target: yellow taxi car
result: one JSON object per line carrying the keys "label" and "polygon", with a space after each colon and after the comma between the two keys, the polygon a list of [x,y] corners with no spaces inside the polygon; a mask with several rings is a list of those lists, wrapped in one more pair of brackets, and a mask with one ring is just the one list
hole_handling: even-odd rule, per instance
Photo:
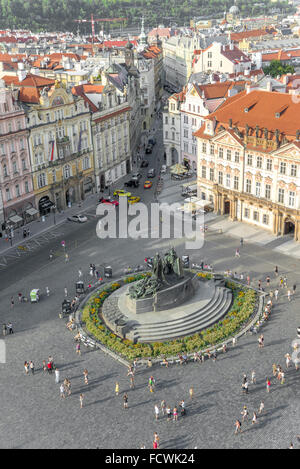
{"label": "yellow taxi car", "polygon": [[152,186],[152,182],[150,181],[145,181],[144,185],[144,189],[150,189]]}
{"label": "yellow taxi car", "polygon": [[123,197],[131,197],[132,194],[130,192],[123,190],[116,190],[113,194],[114,196]]}
{"label": "yellow taxi car", "polygon": [[133,204],[137,203],[142,199],[138,196],[132,196],[128,198],[128,204],[132,205]]}

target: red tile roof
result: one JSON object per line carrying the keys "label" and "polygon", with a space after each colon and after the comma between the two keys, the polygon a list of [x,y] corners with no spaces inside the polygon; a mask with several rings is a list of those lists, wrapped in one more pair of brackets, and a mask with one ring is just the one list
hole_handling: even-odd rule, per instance
{"label": "red tile roof", "polygon": [[244,39],[261,37],[267,35],[276,33],[275,29],[269,28],[271,29],[258,29],[248,30],[236,33],[232,33],[231,32],[230,37],[232,41],[237,42],[241,41]]}
{"label": "red tile roof", "polygon": [[[263,129],[268,129],[268,139],[275,139],[275,132],[277,128],[280,131],[282,140],[282,133],[289,139],[294,140],[297,132],[300,126],[298,120],[294,118],[299,114],[300,104],[296,102],[291,95],[284,93],[276,93],[259,90],[255,90],[247,94],[245,91],[229,99],[215,112],[206,118],[216,122],[216,131],[221,125],[228,130],[229,124],[229,119],[232,119],[232,127],[236,127],[242,132],[244,132],[247,124],[249,127],[249,136],[254,135],[256,125],[259,129],[259,137],[263,137]],[[197,137],[207,138],[204,132],[204,125],[194,135]],[[272,151],[270,149],[263,151]]]}
{"label": "red tile roof", "polygon": [[29,73],[28,73],[25,79],[20,82],[18,77],[16,76],[4,76],[2,79],[5,81],[6,85],[14,84],[15,86],[20,87],[34,87],[38,88],[46,86],[52,86],[55,84],[55,80],[54,80]]}
{"label": "red tile roof", "polygon": [[222,46],[221,50],[221,54],[229,60],[234,63],[245,62],[251,62],[250,58],[244,54],[241,50],[234,46],[232,50],[231,51],[230,46],[225,46],[225,51]]}

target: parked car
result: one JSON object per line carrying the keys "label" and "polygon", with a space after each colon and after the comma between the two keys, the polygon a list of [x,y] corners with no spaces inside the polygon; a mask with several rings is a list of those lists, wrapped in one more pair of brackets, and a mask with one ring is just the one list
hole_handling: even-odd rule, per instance
{"label": "parked car", "polygon": [[147,177],[150,178],[154,178],[156,174],[156,173],[154,168],[150,168],[152,169],[148,170]]}
{"label": "parked car", "polygon": [[68,216],[68,220],[73,222],[82,223],[87,222],[88,220],[86,216],[84,215],[74,215],[69,217]]}
{"label": "parked car", "polygon": [[142,160],[140,167],[143,168],[148,167],[149,166],[149,162],[146,160]]}
{"label": "parked car", "polygon": [[122,197],[130,197],[132,194],[129,192],[125,190],[116,190],[113,195],[115,196]]}
{"label": "parked car", "polygon": [[148,144],[151,144],[153,147],[156,143],[156,141],[155,137],[150,137],[148,140]]}
{"label": "parked car", "polygon": [[130,187],[135,188],[139,187],[139,183],[138,180],[130,180],[124,183],[125,188],[126,187]]}
{"label": "parked car", "polygon": [[128,204],[132,205],[139,202],[140,201],[140,197],[138,196],[132,196],[128,198]]}
{"label": "parked car", "polygon": [[140,180],[138,179],[142,178],[142,174],[138,172],[136,172],[132,174],[132,180]]}
{"label": "parked car", "polygon": [[119,202],[113,199],[109,198],[106,199],[102,197],[99,201],[99,203],[110,205],[119,206]]}
{"label": "parked car", "polygon": [[166,165],[162,165],[161,168],[161,172],[160,170],[161,174],[165,174],[167,171],[167,166]]}
{"label": "parked car", "polygon": [[146,154],[148,154],[152,153],[153,147],[151,144],[148,144],[146,148]]}
{"label": "parked car", "polygon": [[152,186],[152,182],[150,181],[145,181],[144,185],[144,189],[150,189]]}

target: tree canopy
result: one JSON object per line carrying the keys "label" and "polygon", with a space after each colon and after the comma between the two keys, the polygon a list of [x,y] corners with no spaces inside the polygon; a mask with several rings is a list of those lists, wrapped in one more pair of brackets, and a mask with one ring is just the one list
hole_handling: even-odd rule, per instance
{"label": "tree canopy", "polygon": [[[221,18],[224,14],[233,4],[233,0],[0,0],[0,28],[23,29],[30,29],[35,32],[44,31],[76,31],[78,26],[74,19],[88,19],[92,13],[95,18],[102,18],[123,17],[127,18],[125,26],[139,25],[141,17],[144,13],[146,26],[153,27],[163,23],[168,26],[173,22],[179,25],[188,24],[193,17],[208,17]],[[272,12],[274,5],[270,0],[261,0],[259,4],[251,0],[239,0],[238,4],[243,16],[258,14],[267,14]],[[293,11],[293,7],[283,0],[276,3],[276,7],[287,12]],[[91,30],[89,22],[79,25],[81,33],[88,34]],[[121,24],[106,23],[106,27],[119,27]],[[104,27],[99,23],[96,27],[97,32]]]}
{"label": "tree canopy", "polygon": [[292,73],[292,75],[295,71],[294,67],[290,65],[286,65],[282,64],[279,60],[272,60],[269,66],[268,66],[263,69],[265,74],[265,75],[269,75],[274,78],[278,77],[276,76],[281,76],[288,73]]}

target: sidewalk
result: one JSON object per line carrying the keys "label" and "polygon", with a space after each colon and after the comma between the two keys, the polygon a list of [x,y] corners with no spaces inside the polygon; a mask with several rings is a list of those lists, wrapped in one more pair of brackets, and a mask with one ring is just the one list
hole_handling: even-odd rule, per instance
{"label": "sidewalk", "polygon": [[12,247],[10,241],[6,241],[5,238],[0,239],[0,255],[19,245],[25,244],[25,243],[33,238],[46,232],[66,222],[67,218],[74,215],[84,213],[92,209],[96,216],[96,206],[99,198],[99,194],[91,194],[83,202],[74,204],[71,208],[68,208],[64,211],[55,214],[55,224],[54,221],[54,215],[53,213],[46,215],[44,223],[41,218],[26,225],[26,228],[30,230],[30,235],[23,239],[23,226],[14,231],[14,236],[12,242]]}

